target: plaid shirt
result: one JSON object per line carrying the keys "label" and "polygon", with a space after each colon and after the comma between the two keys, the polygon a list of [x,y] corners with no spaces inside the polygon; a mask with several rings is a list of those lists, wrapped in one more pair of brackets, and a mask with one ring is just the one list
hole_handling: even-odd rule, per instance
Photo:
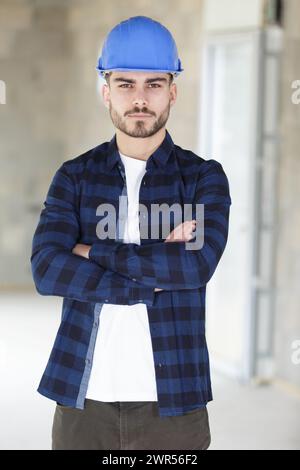
{"label": "plaid shirt", "polygon": [[[206,160],[174,144],[167,130],[163,142],[147,160],[146,171],[140,186],[139,203],[144,204],[150,214],[149,227],[151,227],[151,204],[192,204],[192,217],[195,218],[195,204],[204,204],[204,242],[199,249],[186,249],[183,241],[165,242],[165,238],[141,238],[141,244],[125,243],[119,237],[103,239],[98,238],[95,228],[104,215],[97,215],[97,206],[110,203],[118,214],[120,197],[127,194],[125,170],[117,148],[116,137],[62,164],[53,177],[33,239],[31,259],[32,273],[38,294],[63,296],[61,321],[49,359],[37,390],[43,395],[64,405],[83,409],[93,360],[93,355],[102,306],[106,303],[132,305],[142,301],[147,307],[153,352],[160,417],[181,415],[190,410],[204,406],[212,399],[209,359],[205,335],[205,307],[206,285],[213,274],[225,248],[228,234],[229,208],[231,202],[227,177],[220,163],[212,159]],[[76,243],[92,245],[88,259],[73,254],[72,249]],[[177,225],[171,213],[170,232]],[[155,287],[165,290],[155,292]]]}

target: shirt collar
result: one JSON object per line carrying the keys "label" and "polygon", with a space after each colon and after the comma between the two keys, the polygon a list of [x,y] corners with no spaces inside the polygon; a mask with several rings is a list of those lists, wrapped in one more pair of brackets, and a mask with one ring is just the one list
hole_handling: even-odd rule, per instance
{"label": "shirt collar", "polygon": [[[150,165],[154,162],[160,166],[164,166],[167,162],[170,155],[174,147],[173,141],[170,135],[166,129],[166,134],[164,139],[161,144],[149,158],[148,157],[146,168],[148,169]],[[106,157],[106,161],[107,167],[111,170],[115,164],[122,162],[119,153],[116,141],[116,133],[114,135],[109,143]]]}

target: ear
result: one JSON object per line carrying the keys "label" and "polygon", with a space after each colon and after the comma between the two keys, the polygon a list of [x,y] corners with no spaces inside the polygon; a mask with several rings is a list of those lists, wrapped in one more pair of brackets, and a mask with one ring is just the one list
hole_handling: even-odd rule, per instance
{"label": "ear", "polygon": [[170,105],[173,106],[175,104],[177,96],[177,87],[176,83],[172,83],[170,89],[170,98],[171,96]]}
{"label": "ear", "polygon": [[108,108],[109,108],[110,94],[110,92],[109,87],[107,83],[104,83],[102,86],[101,95],[102,93],[102,98],[104,105]]}

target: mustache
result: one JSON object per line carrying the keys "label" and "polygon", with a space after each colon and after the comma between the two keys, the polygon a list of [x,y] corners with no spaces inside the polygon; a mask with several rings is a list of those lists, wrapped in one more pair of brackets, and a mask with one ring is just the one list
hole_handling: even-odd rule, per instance
{"label": "mustache", "polygon": [[126,115],[133,114],[144,114],[155,115],[155,114],[147,110],[136,110],[128,112],[127,111]]}

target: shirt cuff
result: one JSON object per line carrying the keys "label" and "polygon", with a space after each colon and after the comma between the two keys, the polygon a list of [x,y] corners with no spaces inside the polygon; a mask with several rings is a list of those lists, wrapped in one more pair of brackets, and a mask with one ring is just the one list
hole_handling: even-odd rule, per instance
{"label": "shirt cuff", "polygon": [[155,293],[154,288],[146,286],[142,286],[141,284],[138,284],[136,288],[134,287],[130,288],[130,301],[136,303],[144,303],[149,306],[153,306],[154,302]]}

